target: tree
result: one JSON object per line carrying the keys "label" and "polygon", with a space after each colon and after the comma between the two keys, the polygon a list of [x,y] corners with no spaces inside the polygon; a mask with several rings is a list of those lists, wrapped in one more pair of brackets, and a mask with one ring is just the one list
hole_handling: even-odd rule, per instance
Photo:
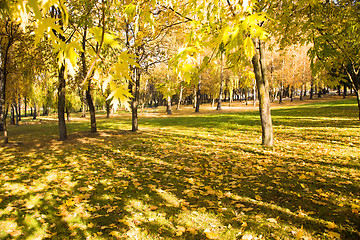
{"label": "tree", "polygon": [[6,143],[8,142],[8,138],[6,124],[6,112],[5,108],[6,100],[6,89],[9,73],[9,69],[11,58],[10,59],[11,53],[11,49],[15,43],[19,40],[21,33],[20,34],[19,24],[11,20],[9,16],[2,16],[2,20],[0,24],[0,59],[1,57],[0,64],[1,64],[0,69],[0,131],[4,131],[4,142]]}

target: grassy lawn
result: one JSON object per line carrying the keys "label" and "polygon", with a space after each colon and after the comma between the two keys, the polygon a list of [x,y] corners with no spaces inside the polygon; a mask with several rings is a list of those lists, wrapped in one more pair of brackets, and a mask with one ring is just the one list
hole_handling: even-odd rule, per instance
{"label": "grassy lawn", "polygon": [[9,127],[10,145],[0,145],[0,239],[333,239],[360,239],[360,126],[355,98],[343,100],[277,108],[272,111],[275,136],[275,147],[267,148],[261,146],[261,130],[258,111],[218,112],[210,114],[176,114],[170,117],[140,117],[140,132],[130,133],[130,118],[124,115],[107,119],[100,117],[98,121],[99,134],[89,134],[89,122],[77,120],[68,124],[69,139],[63,143],[57,140],[57,122],[49,122]]}

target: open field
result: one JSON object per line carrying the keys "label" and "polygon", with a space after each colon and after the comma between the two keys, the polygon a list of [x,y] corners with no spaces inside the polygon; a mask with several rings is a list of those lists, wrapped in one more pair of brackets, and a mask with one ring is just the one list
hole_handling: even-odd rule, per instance
{"label": "open field", "polygon": [[238,106],[218,112],[204,106],[199,114],[193,113],[191,108],[175,111],[173,116],[165,116],[163,109],[140,115],[139,132],[130,132],[130,119],[127,113],[107,119],[102,117],[98,119],[99,133],[89,134],[89,122],[76,118],[68,124],[69,140],[62,142],[57,141],[57,123],[52,121],[9,127],[10,145],[0,145],[0,239],[333,239],[360,239],[360,126],[355,98],[343,100],[337,97],[336,101],[307,101],[302,105],[287,103],[283,105],[274,104],[272,111],[276,146],[267,148],[260,145],[261,128],[257,108]]}

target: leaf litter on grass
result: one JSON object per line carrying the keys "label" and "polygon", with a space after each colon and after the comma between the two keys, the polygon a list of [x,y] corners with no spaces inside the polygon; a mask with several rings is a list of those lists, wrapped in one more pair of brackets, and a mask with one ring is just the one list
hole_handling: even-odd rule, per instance
{"label": "leaf litter on grass", "polygon": [[[3,227],[0,231],[0,238],[29,239],[57,239],[61,238],[84,239],[292,239],[359,239],[360,200],[359,129],[357,121],[344,116],[344,126],[338,126],[330,119],[324,118],[321,123],[315,121],[303,122],[301,112],[309,113],[306,107],[273,111],[276,146],[272,148],[265,148],[259,145],[259,130],[257,115],[250,113],[230,113],[197,117],[176,116],[167,121],[160,118],[142,120],[145,127],[138,133],[116,130],[127,125],[120,119],[102,120],[104,125],[114,129],[99,129],[100,135],[76,133],[62,144],[52,141],[42,144],[35,150],[31,144],[1,148],[0,203],[0,222]],[[296,109],[297,118],[283,119],[284,112],[288,113]],[[73,123],[84,129],[83,123]],[[331,105],[336,112],[337,104]]]}

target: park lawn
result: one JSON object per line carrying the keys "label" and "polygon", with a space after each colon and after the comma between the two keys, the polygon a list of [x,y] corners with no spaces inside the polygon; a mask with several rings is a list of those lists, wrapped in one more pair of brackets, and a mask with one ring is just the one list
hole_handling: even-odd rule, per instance
{"label": "park lawn", "polygon": [[258,111],[224,112],[213,114],[190,114],[167,117],[140,117],[140,131],[135,133],[126,130],[130,128],[130,118],[122,116],[109,119],[98,118],[98,134],[89,133],[88,121],[73,121],[68,124],[69,140],[62,142],[57,141],[57,122],[47,122],[9,127],[10,145],[0,145],[0,239],[332,239],[360,239],[360,128],[356,100],[351,99],[277,108],[272,111],[276,146],[270,148],[261,146],[261,130]]}

